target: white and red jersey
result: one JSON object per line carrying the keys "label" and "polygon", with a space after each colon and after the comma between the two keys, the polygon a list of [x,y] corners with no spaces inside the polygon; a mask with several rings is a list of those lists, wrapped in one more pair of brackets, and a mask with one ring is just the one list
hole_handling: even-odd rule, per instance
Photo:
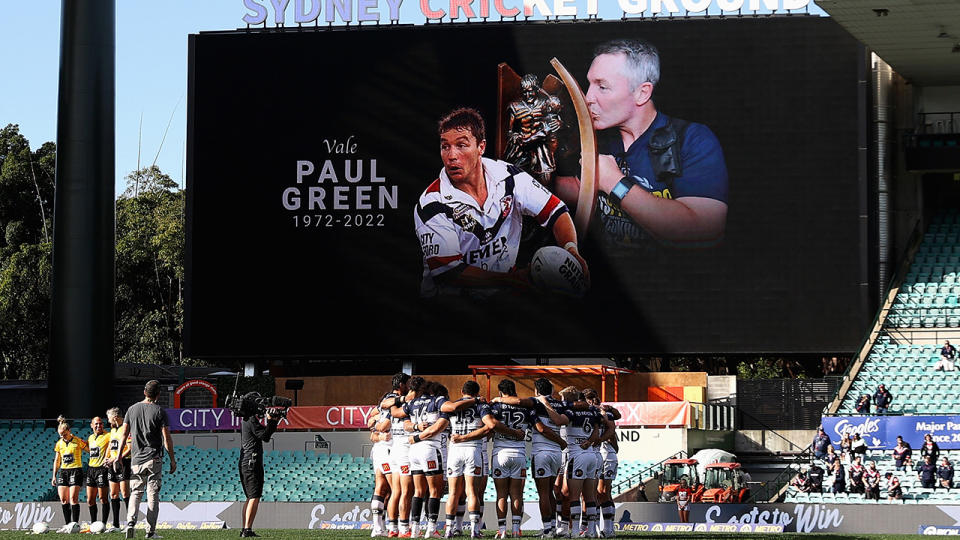
{"label": "white and red jersey", "polygon": [[567,212],[566,206],[546,188],[518,167],[503,161],[482,158],[483,171],[488,195],[482,207],[473,197],[453,186],[444,170],[420,197],[414,213],[416,233],[420,242],[423,260],[422,296],[434,296],[442,291],[436,280],[442,274],[466,265],[494,272],[508,272],[515,266],[521,235],[523,216],[533,216],[541,227],[551,228],[558,217]]}

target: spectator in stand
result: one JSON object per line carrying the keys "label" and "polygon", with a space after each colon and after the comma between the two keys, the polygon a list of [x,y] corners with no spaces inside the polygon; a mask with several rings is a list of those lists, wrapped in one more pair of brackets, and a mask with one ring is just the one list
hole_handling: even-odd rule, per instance
{"label": "spectator in stand", "polygon": [[827,454],[823,456],[823,461],[826,463],[828,470],[832,470],[834,463],[841,461],[839,455],[835,451],[832,445],[827,448]]}
{"label": "spectator in stand", "polygon": [[934,370],[951,371],[955,371],[955,361],[957,354],[956,348],[947,340],[941,350],[940,355],[940,360],[934,365]]}
{"label": "spectator in stand", "polygon": [[849,461],[846,461],[851,454],[852,450],[852,441],[848,433],[844,433],[841,440],[840,445],[840,454],[844,455],[845,462],[849,465]]}
{"label": "spectator in stand", "polygon": [[807,493],[811,491],[810,479],[807,475],[807,472],[805,468],[801,468],[796,477],[792,480],[790,485],[794,487],[801,492]]}
{"label": "spectator in stand", "polygon": [[858,400],[855,407],[856,412],[859,414],[869,415],[870,413],[871,399],[869,394],[862,394]]}
{"label": "spectator in stand", "polygon": [[893,397],[889,391],[886,388],[884,384],[880,384],[876,392],[873,397],[873,400],[876,407],[876,414],[886,414],[889,407],[890,407]]}
{"label": "spectator in stand", "polygon": [[903,440],[902,436],[897,436],[897,445],[892,451],[896,469],[898,471],[905,471],[908,465],[912,455],[912,449],[909,444]]}
{"label": "spectator in stand", "polygon": [[845,472],[843,467],[839,460],[834,462],[833,469],[833,480],[832,493],[844,493],[846,488],[845,479]]}
{"label": "spectator in stand", "polygon": [[924,443],[921,449],[921,456],[925,458],[929,456],[932,458],[934,465],[939,457],[940,451],[938,444],[933,440],[932,435],[928,433],[924,437]]}
{"label": "spectator in stand", "polygon": [[865,499],[870,499],[879,500],[879,494],[880,474],[876,467],[876,462],[871,461],[863,476],[863,481],[865,488]]}
{"label": "spectator in stand", "polygon": [[856,433],[851,444],[852,457],[865,456],[867,450],[867,446],[866,442],[859,433]]}
{"label": "spectator in stand", "polygon": [[943,457],[940,465],[937,470],[937,475],[938,473],[940,487],[951,489],[954,475],[954,468],[947,457]]}
{"label": "spectator in stand", "polygon": [[818,493],[822,491],[822,487],[824,474],[824,470],[818,465],[815,463],[808,468],[807,477],[808,491]]}
{"label": "spectator in stand", "polygon": [[814,437],[812,445],[815,459],[823,459],[828,451],[828,448],[832,448],[831,440],[824,431],[822,427],[818,427],[818,434]]}
{"label": "spectator in stand", "polygon": [[887,488],[888,501],[902,500],[902,489],[899,478],[892,473],[888,473],[884,474],[888,481]]}
{"label": "spectator in stand", "polygon": [[863,467],[860,456],[856,456],[849,468],[848,473],[850,481],[849,488],[849,493],[865,493],[865,488],[863,480],[866,469]]}
{"label": "spectator in stand", "polygon": [[937,466],[931,456],[927,455],[922,463],[917,466],[918,477],[923,488],[935,488],[936,484],[937,470]]}

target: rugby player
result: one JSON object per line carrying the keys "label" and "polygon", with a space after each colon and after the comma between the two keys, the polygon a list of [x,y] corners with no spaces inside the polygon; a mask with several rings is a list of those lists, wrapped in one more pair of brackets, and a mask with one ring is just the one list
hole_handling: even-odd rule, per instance
{"label": "rugby player", "polygon": [[[391,482],[390,452],[392,444],[392,440],[390,431],[392,423],[389,407],[382,407],[378,405],[369,412],[368,425],[371,431],[370,439],[374,444],[371,453],[375,477],[375,487],[371,502],[371,509],[374,525],[371,536],[382,536],[396,530],[397,518],[397,506],[389,507],[389,502],[393,500],[393,492]],[[410,376],[404,373],[398,373],[393,378],[391,391],[384,394],[381,401],[392,401],[406,393],[406,382]],[[395,502],[400,502],[398,497]]]}
{"label": "rugby player", "polygon": [[[569,531],[562,521],[556,532],[557,535],[564,536],[571,533],[574,525],[581,522],[581,495],[583,500],[583,508],[587,523],[579,525],[579,535],[585,537],[596,537],[595,525],[597,520],[596,495],[596,484],[600,466],[598,453],[592,448],[599,440],[602,422],[599,410],[591,405],[584,409],[573,406],[583,398],[575,387],[566,387],[561,392],[565,408],[562,413],[558,413],[544,397],[538,397],[548,414],[561,428],[561,435],[567,443],[567,460],[564,477],[563,498],[569,502]],[[562,424],[566,417],[566,425]]]}
{"label": "rugby player", "polygon": [[[539,397],[545,397],[558,412],[564,410],[563,402],[552,397],[553,385],[547,378],[539,378],[534,383],[536,399],[527,398],[521,399],[502,396],[499,401],[524,407],[533,408],[539,422],[532,434],[531,472],[535,482],[539,496],[539,505],[543,527],[542,537],[550,537],[554,535],[558,506],[558,499],[554,491],[554,485],[560,472],[563,468],[564,459],[563,454],[567,445],[559,433],[560,426],[556,424],[539,401]],[[563,417],[558,419],[565,422],[567,418]]]}
{"label": "rugby player", "polygon": [[102,520],[105,528],[109,517],[110,507],[108,500],[109,489],[107,468],[103,465],[107,458],[110,444],[110,434],[105,431],[103,422],[100,417],[94,417],[91,422],[92,433],[88,438],[89,460],[85,479],[87,503],[90,516],[90,523],[98,521],[97,503],[98,496],[101,503],[103,515]]}
{"label": "rugby player", "polygon": [[615,420],[619,419],[620,415],[614,408],[601,404],[599,394],[591,389],[584,392],[586,402],[600,409],[604,424],[604,430],[599,441],[600,470],[597,485],[597,503],[600,510],[601,518],[599,529],[601,537],[614,537],[614,529],[615,505],[611,496],[611,490],[612,484],[616,477],[618,466],[618,445]]}
{"label": "rugby player", "polygon": [[417,537],[419,532],[420,514],[424,507],[424,496],[427,495],[426,508],[428,523],[424,538],[439,537],[436,529],[443,487],[443,474],[444,468],[441,450],[441,434],[448,425],[448,414],[439,411],[446,399],[437,396],[439,384],[433,382],[425,383],[415,399],[403,405],[402,411],[408,417],[405,423],[410,445],[410,467],[415,489],[411,504],[410,529],[411,537]]}
{"label": "rugby player", "polygon": [[441,412],[448,414],[452,433],[450,443],[449,460],[447,464],[447,477],[449,489],[449,497],[446,508],[447,531],[445,537],[454,537],[453,516],[462,493],[466,491],[467,507],[470,518],[471,538],[480,538],[483,496],[486,485],[486,436],[494,430],[518,438],[523,436],[522,432],[503,425],[494,418],[489,407],[479,395],[480,387],[476,381],[467,380],[462,387],[462,397],[456,401],[448,401],[442,405]]}
{"label": "rugby player", "polygon": [[[108,478],[110,487],[111,507],[113,515],[113,525],[111,530],[120,528],[120,500],[122,496],[125,507],[129,506],[130,494],[130,488],[129,484],[131,467],[130,448],[130,435],[125,442],[119,439],[123,418],[119,408],[115,407],[108,410],[106,414],[111,427],[110,432],[110,444],[107,457],[114,460],[113,465],[108,467]],[[109,532],[105,527],[105,532]]]}
{"label": "rugby player", "polygon": [[411,473],[410,450],[410,438],[405,428],[405,421],[408,415],[402,408],[421,394],[426,381],[421,377],[415,376],[408,379],[407,384],[407,395],[381,402],[381,406],[389,406],[392,418],[391,435],[393,442],[391,449],[391,463],[392,475],[398,476],[398,490],[400,494],[398,509],[399,526],[397,533],[388,533],[388,536],[411,537],[410,518],[414,488],[413,479]]}
{"label": "rugby player", "polygon": [[511,164],[482,157],[486,146],[484,121],[476,110],[462,107],[447,114],[439,123],[440,151],[443,167],[437,179],[421,194],[414,213],[415,226],[423,258],[422,296],[429,297],[443,293],[458,294],[465,291],[489,295],[498,289],[530,287],[528,270],[516,271],[515,267],[521,236],[523,215],[534,217],[540,226],[552,231],[555,241],[575,257],[588,277],[587,265],[578,252],[576,231],[566,205],[528,174]]}
{"label": "rugby player", "polygon": [[[390,416],[390,438],[391,442],[389,460],[386,464],[379,467],[389,471],[390,491],[390,497],[387,503],[387,514],[386,531],[388,536],[395,537],[399,536],[398,520],[406,521],[409,514],[409,504],[412,491],[412,480],[409,475],[409,450],[403,426],[403,419]],[[403,403],[409,390],[408,383],[410,376],[404,373],[398,373],[393,376],[392,383],[392,391],[386,394],[380,404],[380,409],[390,412],[393,407],[397,407]],[[404,532],[408,532],[408,523],[404,528]],[[373,466],[378,467],[376,459]]]}
{"label": "rugby player", "polygon": [[526,474],[526,430],[540,424],[538,430],[543,430],[543,426],[531,409],[502,402],[500,398],[509,397],[516,398],[516,386],[513,380],[504,379],[497,385],[500,396],[491,406],[491,412],[496,419],[507,427],[524,432],[520,438],[498,433],[494,435],[491,468],[497,495],[498,532],[495,538],[509,538],[506,528],[507,499],[509,496],[512,521],[512,535],[521,536],[520,527],[523,514],[523,491]]}
{"label": "rugby player", "polygon": [[78,522],[80,515],[79,494],[83,481],[82,454],[84,450],[88,450],[87,442],[73,435],[68,421],[61,415],[58,419],[58,433],[60,437],[55,444],[55,455],[53,463],[53,472],[52,485],[57,487],[65,524],[59,532],[68,532],[71,524]]}

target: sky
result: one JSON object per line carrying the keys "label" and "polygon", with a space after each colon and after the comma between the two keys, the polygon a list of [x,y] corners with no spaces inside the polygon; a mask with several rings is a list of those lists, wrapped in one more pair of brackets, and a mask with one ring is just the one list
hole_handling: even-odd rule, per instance
{"label": "sky", "polygon": [[[242,19],[253,12],[245,7],[245,0],[116,0],[116,193],[122,193],[126,185],[125,176],[138,168],[155,163],[183,187],[185,181],[188,35],[202,31],[229,30],[247,26]],[[56,138],[61,2],[57,0],[0,1],[0,50],[5,52],[0,85],[0,126],[17,123],[33,149]],[[419,0],[400,0],[400,16],[403,23],[423,24]],[[617,0],[598,0],[601,18],[618,19],[624,14]],[[294,26],[293,15],[296,0],[290,0],[286,13],[286,26]],[[448,0],[430,0],[431,9],[449,8]],[[624,0],[629,5],[652,5],[656,0]],[[268,7],[271,27],[274,8],[268,0],[255,0]],[[587,0],[568,0],[585,13]],[[386,0],[377,0],[384,18],[388,12]],[[824,13],[811,1],[808,8],[813,15]],[[474,0],[475,9],[485,2],[492,6],[492,0]],[[521,0],[504,0],[504,6],[519,5]],[[545,0],[544,5],[553,5],[554,0]]]}

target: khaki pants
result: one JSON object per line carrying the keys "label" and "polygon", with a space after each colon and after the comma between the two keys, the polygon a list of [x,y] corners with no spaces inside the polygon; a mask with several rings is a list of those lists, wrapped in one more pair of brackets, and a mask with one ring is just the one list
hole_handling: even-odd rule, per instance
{"label": "khaki pants", "polygon": [[130,484],[130,503],[127,510],[127,521],[129,525],[136,525],[139,505],[145,489],[147,496],[147,512],[148,532],[155,531],[159,510],[159,493],[161,486],[162,459],[158,458],[145,463],[132,465]]}

